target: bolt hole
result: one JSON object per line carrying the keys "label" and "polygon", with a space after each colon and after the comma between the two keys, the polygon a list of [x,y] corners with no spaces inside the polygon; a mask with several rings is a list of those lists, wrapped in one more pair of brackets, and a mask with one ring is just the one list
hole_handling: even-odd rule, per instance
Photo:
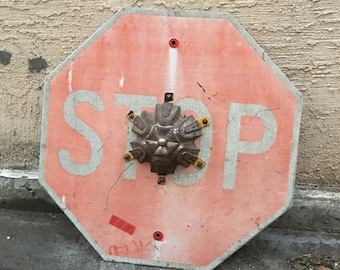
{"label": "bolt hole", "polygon": [[179,43],[177,39],[175,38],[171,38],[169,41],[169,46],[172,48],[176,48],[177,47]]}
{"label": "bolt hole", "polygon": [[156,241],[162,241],[163,239],[163,233],[159,231],[155,231],[157,232],[154,232],[153,236]]}

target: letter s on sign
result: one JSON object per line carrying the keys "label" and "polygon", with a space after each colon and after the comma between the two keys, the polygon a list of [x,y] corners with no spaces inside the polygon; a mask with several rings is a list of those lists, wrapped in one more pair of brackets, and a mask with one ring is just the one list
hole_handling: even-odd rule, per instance
{"label": "letter s on sign", "polygon": [[101,140],[98,134],[88,125],[78,118],[75,112],[75,109],[78,103],[85,102],[91,104],[92,108],[97,111],[104,111],[104,104],[100,96],[94,92],[89,90],[78,90],[71,93],[67,98],[64,104],[63,112],[65,121],[76,131],[82,135],[89,143],[91,147],[91,155],[88,161],[84,163],[78,163],[74,162],[71,158],[69,149],[59,149],[58,152],[59,159],[62,166],[66,171],[74,175],[83,176],[89,175],[95,171],[99,166],[102,160],[103,154],[103,145]]}

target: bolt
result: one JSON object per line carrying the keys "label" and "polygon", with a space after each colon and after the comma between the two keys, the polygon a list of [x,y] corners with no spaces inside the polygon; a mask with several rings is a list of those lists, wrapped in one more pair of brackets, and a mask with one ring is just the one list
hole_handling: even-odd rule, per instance
{"label": "bolt", "polygon": [[158,145],[161,146],[166,146],[167,144],[167,143],[166,139],[162,138],[161,137],[158,141]]}
{"label": "bolt", "polygon": [[158,175],[158,184],[161,185],[165,185],[166,183],[166,176],[164,175]]}
{"label": "bolt", "polygon": [[169,92],[168,92],[166,93],[165,93],[164,97],[164,101],[167,102],[172,102],[173,100],[173,93]]}
{"label": "bolt", "polygon": [[203,164],[202,162],[198,162],[197,165],[197,167],[202,168]]}
{"label": "bolt", "polygon": [[124,154],[123,158],[125,159],[123,160],[129,161],[131,157],[129,154]]}
{"label": "bolt", "polygon": [[131,119],[135,118],[134,117],[134,113],[135,112],[131,111],[128,113],[128,117]]}
{"label": "bolt", "polygon": [[203,119],[202,123],[205,125],[208,124],[208,120],[207,119]]}

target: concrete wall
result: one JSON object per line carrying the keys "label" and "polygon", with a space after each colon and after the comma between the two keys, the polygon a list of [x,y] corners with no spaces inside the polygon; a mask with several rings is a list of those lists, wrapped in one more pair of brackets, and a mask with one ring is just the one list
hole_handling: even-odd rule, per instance
{"label": "concrete wall", "polygon": [[99,0],[17,0],[7,1],[1,0],[0,6],[0,168],[37,168],[38,164],[43,79],[50,72],[120,8],[127,6],[161,9],[194,10],[206,11],[231,12],[272,59],[304,95],[304,102],[297,171],[297,185],[308,186],[325,189],[340,190],[340,39],[340,0],[231,0],[227,1],[199,0],[179,0],[175,1],[153,0]]}

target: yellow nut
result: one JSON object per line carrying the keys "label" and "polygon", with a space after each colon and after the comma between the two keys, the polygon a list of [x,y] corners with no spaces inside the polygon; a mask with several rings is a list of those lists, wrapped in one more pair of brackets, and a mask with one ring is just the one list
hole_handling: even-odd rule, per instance
{"label": "yellow nut", "polygon": [[202,117],[197,120],[201,128],[205,127],[211,124],[210,123],[210,122],[208,117],[204,116],[205,117]]}

